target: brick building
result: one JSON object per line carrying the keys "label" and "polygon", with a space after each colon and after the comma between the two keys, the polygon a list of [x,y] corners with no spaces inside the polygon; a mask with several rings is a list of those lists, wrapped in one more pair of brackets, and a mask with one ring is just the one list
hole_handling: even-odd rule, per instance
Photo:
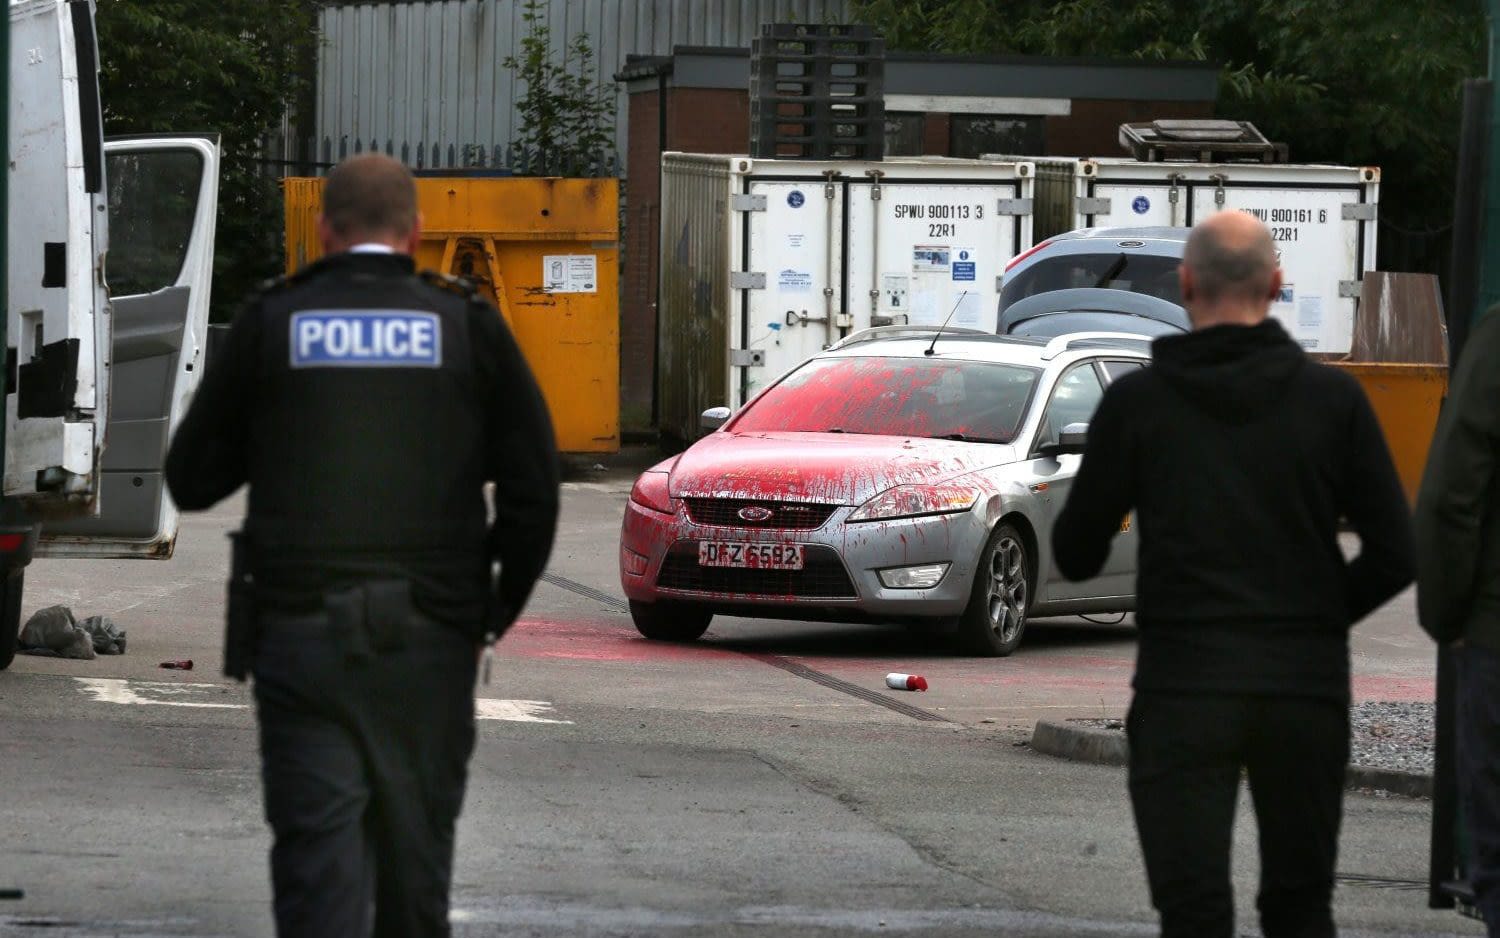
{"label": "brick building", "polygon": [[[1028,57],[968,57],[888,53],[885,68],[886,154],[975,157],[988,153],[1085,157],[1120,155],[1117,134],[1120,123],[1159,119],[1213,117],[1219,69],[1211,63]],[[627,90],[627,211],[621,305],[622,415],[624,428],[639,430],[651,426],[656,333],[655,318],[659,244],[660,155],[666,151],[743,154],[749,146],[749,53],[747,49],[678,47],[671,56],[631,56],[616,77]]]}

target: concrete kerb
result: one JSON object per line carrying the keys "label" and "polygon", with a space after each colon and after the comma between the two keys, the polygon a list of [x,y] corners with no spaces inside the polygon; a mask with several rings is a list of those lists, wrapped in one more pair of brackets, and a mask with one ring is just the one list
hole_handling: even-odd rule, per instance
{"label": "concrete kerb", "polygon": [[[1097,764],[1123,766],[1128,763],[1128,744],[1124,732],[1090,726],[1051,721],[1038,721],[1029,745],[1033,750],[1050,756]],[[1433,784],[1431,774],[1352,765],[1347,768],[1346,789],[1373,789],[1414,798],[1431,798]]]}

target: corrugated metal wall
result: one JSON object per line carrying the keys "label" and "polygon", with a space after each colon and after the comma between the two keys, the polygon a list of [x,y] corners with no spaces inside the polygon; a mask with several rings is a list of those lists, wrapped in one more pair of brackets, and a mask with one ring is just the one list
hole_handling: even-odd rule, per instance
{"label": "corrugated metal wall", "polygon": [[[496,165],[496,154],[504,154],[519,120],[514,103],[524,89],[502,62],[519,51],[526,29],[523,0],[430,0],[426,2],[366,2],[329,5],[320,14],[324,43],[319,54],[316,132],[318,152],[333,156],[374,145],[399,153],[407,146],[414,164],[420,147],[423,165],[461,165]],[[587,32],[595,45],[597,78],[609,83],[630,54],[669,54],[676,45],[747,47],[764,22],[848,22],[853,0],[550,0],[550,35],[557,55],[577,33]],[[622,88],[616,134],[619,153],[626,152],[626,109]]]}

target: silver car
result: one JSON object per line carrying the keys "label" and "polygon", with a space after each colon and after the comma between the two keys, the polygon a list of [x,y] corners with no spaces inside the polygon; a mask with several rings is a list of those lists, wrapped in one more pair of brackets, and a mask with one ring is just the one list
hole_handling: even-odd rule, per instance
{"label": "silver car", "polygon": [[636,626],[648,638],[688,642],[701,636],[715,614],[825,621],[905,622],[932,625],[952,633],[962,648],[976,655],[1009,655],[1020,643],[1029,617],[1129,611],[1134,607],[1135,535],[1128,518],[1100,577],[1086,583],[1069,583],[1054,569],[1049,535],[1078,467],[1088,422],[1108,383],[1149,363],[1148,343],[1138,336],[1087,333],[1048,340],[894,327],[859,333],[797,367],[730,416],[722,410],[704,414],[719,429],[640,476],[626,509],[620,547],[621,579]]}
{"label": "silver car", "polygon": [[[1052,237],[1012,260],[1005,269],[999,306],[1003,331],[1017,331],[1003,327],[1007,321],[1019,321],[1015,308],[1046,294],[1064,291],[1111,290],[1152,298],[1159,302],[1125,311],[1132,315],[1145,315],[1179,327],[1185,323],[1177,272],[1191,228],[1182,227],[1084,228]],[[1085,321],[1090,329],[1097,329],[1107,320],[1096,317]],[[1153,329],[1151,335],[1186,329]],[[1124,320],[1108,325],[1111,330]],[[1123,331],[1138,332],[1133,326]]]}

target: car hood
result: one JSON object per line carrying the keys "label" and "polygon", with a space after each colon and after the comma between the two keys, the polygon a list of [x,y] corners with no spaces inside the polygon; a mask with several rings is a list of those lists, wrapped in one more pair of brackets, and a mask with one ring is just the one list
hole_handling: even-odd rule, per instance
{"label": "car hood", "polygon": [[702,439],[681,456],[671,474],[670,490],[673,497],[722,497],[857,505],[895,485],[940,482],[980,469],[1015,461],[1013,446],[918,438],[814,433],[770,433],[742,434],[719,432]]}

